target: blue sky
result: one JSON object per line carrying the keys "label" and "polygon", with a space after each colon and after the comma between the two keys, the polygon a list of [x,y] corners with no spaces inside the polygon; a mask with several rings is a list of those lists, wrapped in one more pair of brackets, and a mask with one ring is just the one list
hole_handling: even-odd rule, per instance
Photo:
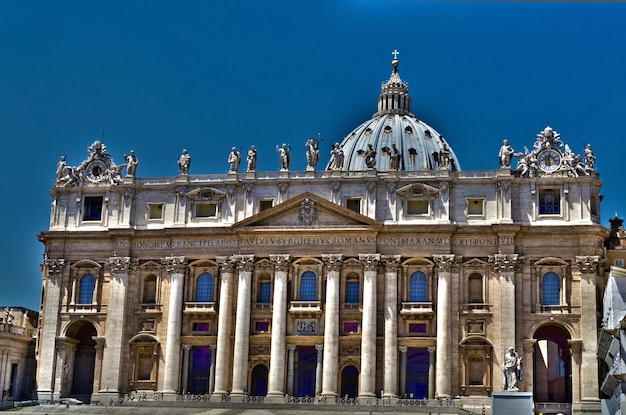
{"label": "blue sky", "polygon": [[320,167],[328,162],[329,147],[374,113],[381,83],[391,74],[392,50],[399,50],[401,78],[409,83],[413,113],[440,132],[454,149],[464,170],[489,170],[498,168],[497,152],[505,137],[517,151],[533,144],[537,134],[549,123],[577,154],[582,152],[584,143],[592,143],[603,185],[602,224],[615,214],[626,215],[621,169],[626,147],[626,25],[626,3],[374,1],[370,0],[262,1],[26,1],[0,1],[0,134],[3,151],[0,256],[0,304],[38,309],[43,249],[36,234],[48,228],[52,188],[58,159],[66,154],[69,165],[78,165],[87,155],[87,146],[99,138],[119,165],[127,151],[134,149],[140,161],[137,177],[164,177],[178,174],[176,161],[183,147],[193,156],[190,174],[225,173],[228,169],[227,156],[232,146],[247,148],[254,143],[259,153],[258,170],[279,170],[275,146],[289,141],[294,149],[292,171],[306,168],[304,141],[321,133],[323,140]]}

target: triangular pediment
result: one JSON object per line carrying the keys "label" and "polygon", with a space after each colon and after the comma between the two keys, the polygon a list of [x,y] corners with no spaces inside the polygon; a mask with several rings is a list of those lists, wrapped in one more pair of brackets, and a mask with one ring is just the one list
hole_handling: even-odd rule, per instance
{"label": "triangular pediment", "polygon": [[378,227],[383,226],[379,222],[366,216],[362,215],[311,193],[305,192],[277,205],[263,211],[234,225],[235,228],[250,227],[285,228],[309,228],[313,229],[320,228],[353,227]]}

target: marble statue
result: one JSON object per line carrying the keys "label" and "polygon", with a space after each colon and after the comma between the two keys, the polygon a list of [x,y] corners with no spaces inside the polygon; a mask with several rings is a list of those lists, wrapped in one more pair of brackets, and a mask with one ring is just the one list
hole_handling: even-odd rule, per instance
{"label": "marble statue", "polygon": [[282,144],[282,146],[280,147],[276,147],[277,151],[279,154],[279,160],[281,168],[281,171],[285,171],[289,170],[290,166],[290,147],[286,144]]}
{"label": "marble statue", "polygon": [[59,183],[66,177],[67,173],[66,156],[62,156],[57,164],[56,175],[57,179],[57,183]]}
{"label": "marble statue", "polygon": [[306,152],[307,166],[306,170],[315,170],[316,165],[319,161],[320,156],[319,147],[319,143],[320,139],[311,138],[307,140],[306,145],[307,150]]}
{"label": "marble statue", "polygon": [[401,165],[401,155],[397,148],[395,142],[388,151],[390,157],[389,168],[391,170],[399,170]]}
{"label": "marble statue", "polygon": [[236,147],[232,147],[232,149],[228,157],[228,161],[230,164],[229,172],[237,172],[240,165],[241,160],[241,156],[239,151],[238,151]]}
{"label": "marble statue", "polygon": [[334,170],[342,170],[343,166],[344,158],[344,154],[343,149],[339,143],[335,143],[331,151],[331,155],[333,159],[333,164],[332,162],[331,169]]}
{"label": "marble statue", "polygon": [[514,152],[513,148],[509,144],[508,140],[504,138],[503,143],[500,149],[499,154],[500,164],[500,168],[506,168],[510,167]]}
{"label": "marble statue", "polygon": [[376,154],[377,154],[372,145],[373,144],[368,144],[368,148],[365,152],[365,160],[366,166],[370,169],[371,169],[375,168],[376,164]]}
{"label": "marble statue", "polygon": [[596,158],[592,149],[591,144],[587,144],[584,151],[585,161],[587,171],[591,171],[595,170],[595,162]]}
{"label": "marble statue", "polygon": [[503,391],[519,391],[518,381],[522,379],[522,359],[514,349],[513,347],[510,347],[504,357],[502,369],[503,371]]}
{"label": "marble statue", "polygon": [[187,175],[189,170],[191,161],[191,157],[188,153],[186,149],[183,149],[182,153],[178,160],[178,164],[180,172],[180,174],[185,175]]}
{"label": "marble statue", "polygon": [[450,167],[450,151],[446,143],[444,142],[441,149],[440,148],[439,157],[440,169],[449,169]]}
{"label": "marble statue", "polygon": [[256,149],[254,145],[252,145],[247,154],[247,171],[254,171],[256,170],[257,158],[257,153]]}
{"label": "marble statue", "polygon": [[134,150],[131,150],[129,155],[125,155],[126,163],[126,176],[135,176],[138,163],[139,163],[138,159],[135,154]]}

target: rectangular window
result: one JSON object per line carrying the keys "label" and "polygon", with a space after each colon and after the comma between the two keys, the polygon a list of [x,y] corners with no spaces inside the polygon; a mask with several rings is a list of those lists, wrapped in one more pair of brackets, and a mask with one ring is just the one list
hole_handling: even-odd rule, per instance
{"label": "rectangular window", "polygon": [[624,266],[624,262],[623,259],[615,259],[614,261],[614,265],[619,267],[623,267]]}
{"label": "rectangular window", "polygon": [[423,323],[410,323],[409,326],[409,332],[413,334],[423,334],[427,332],[427,324]]}
{"label": "rectangular window", "polygon": [[468,216],[483,216],[484,214],[484,198],[468,198],[467,201],[467,212]]}
{"label": "rectangular window", "polygon": [[163,204],[161,203],[157,204],[155,203],[152,203],[148,204],[148,219],[151,220],[158,220],[163,219]]}
{"label": "rectangular window", "polygon": [[269,199],[271,200],[260,200],[259,203],[259,212],[261,212],[270,208],[273,206],[273,200]]}
{"label": "rectangular window", "polygon": [[556,215],[560,214],[560,193],[559,189],[543,189],[539,191],[539,214],[547,214]]}
{"label": "rectangular window", "polygon": [[361,213],[361,199],[359,198],[351,198],[346,200],[346,208],[357,213]]}
{"label": "rectangular window", "polygon": [[258,332],[269,332],[270,322],[268,321],[257,321],[255,324],[255,330]]}
{"label": "rectangular window", "polygon": [[346,303],[359,303],[359,296],[360,286],[358,281],[350,281],[346,283]]}
{"label": "rectangular window", "polygon": [[260,303],[269,304],[271,299],[271,283],[269,282],[262,282],[259,284],[258,301]]}
{"label": "rectangular window", "polygon": [[359,329],[359,323],[357,322],[345,322],[344,325],[344,332],[347,333],[358,333]]}
{"label": "rectangular window", "polygon": [[428,215],[429,211],[429,204],[428,200],[420,199],[407,200],[407,215]]}
{"label": "rectangular window", "polygon": [[210,329],[210,323],[208,322],[196,322],[195,324],[194,322],[192,327],[193,332],[208,332]]}
{"label": "rectangular window", "polygon": [[96,197],[85,197],[84,202],[83,221],[100,221],[102,217],[103,198],[101,195]]}
{"label": "rectangular window", "polygon": [[196,203],[196,218],[213,218],[217,216],[217,203]]}

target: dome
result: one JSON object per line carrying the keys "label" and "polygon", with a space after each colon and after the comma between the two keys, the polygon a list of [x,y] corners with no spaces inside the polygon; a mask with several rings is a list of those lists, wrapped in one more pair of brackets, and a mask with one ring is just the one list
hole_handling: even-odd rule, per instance
{"label": "dome", "polygon": [[[378,171],[415,171],[447,169],[454,170],[461,170],[457,157],[446,141],[436,130],[417,118],[410,110],[411,99],[408,93],[408,84],[400,79],[398,68],[399,61],[395,58],[392,63],[393,69],[390,79],[382,84],[381,93],[378,99],[378,112],[369,120],[356,127],[341,143],[335,144],[331,158],[326,168],[328,170],[342,170],[355,171],[374,168]],[[343,151],[343,160],[334,152],[338,145]],[[368,162],[368,156],[373,160]]]}

